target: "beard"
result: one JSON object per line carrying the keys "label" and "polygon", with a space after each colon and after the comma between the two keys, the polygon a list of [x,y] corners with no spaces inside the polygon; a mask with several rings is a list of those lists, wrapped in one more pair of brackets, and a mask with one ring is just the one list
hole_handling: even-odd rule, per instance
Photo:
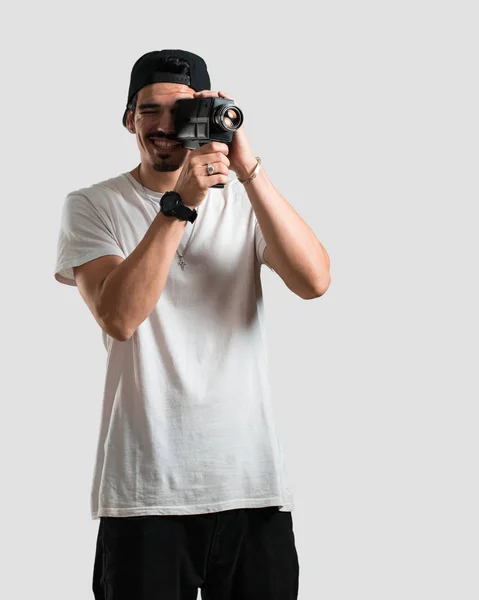
{"label": "beard", "polygon": [[163,152],[161,153],[156,153],[152,163],[152,167],[154,171],[161,172],[171,172],[180,169],[183,165],[187,157],[186,155],[180,158],[176,157],[172,159],[172,152]]}
{"label": "beard", "polygon": [[[169,172],[178,170],[181,166],[181,164],[171,163],[170,163],[162,161],[160,162],[154,162],[152,166],[154,171],[161,172]],[[171,155],[162,155],[164,156],[160,156],[160,158],[167,159]]]}

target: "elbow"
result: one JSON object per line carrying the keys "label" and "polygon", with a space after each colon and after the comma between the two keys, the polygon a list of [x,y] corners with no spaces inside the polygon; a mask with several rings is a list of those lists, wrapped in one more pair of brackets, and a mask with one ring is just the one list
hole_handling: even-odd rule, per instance
{"label": "elbow", "polygon": [[134,332],[129,330],[132,329],[126,325],[124,317],[120,314],[116,305],[107,307],[99,307],[97,312],[98,316],[98,322],[105,333],[109,336],[117,341],[123,342],[129,340]]}
{"label": "elbow", "polygon": [[331,277],[329,273],[326,277],[324,277],[311,289],[306,293],[302,294],[300,297],[303,299],[308,300],[315,299],[325,294],[329,287],[331,282]]}
{"label": "elbow", "polygon": [[131,335],[129,334],[118,333],[114,335],[113,334],[114,339],[120,342],[124,342],[128,341],[131,337]]}
{"label": "elbow", "polygon": [[108,335],[117,341],[122,342],[128,341],[131,337],[131,335],[124,332],[124,330],[116,329],[112,327],[108,327],[107,326],[103,327],[103,329]]}
{"label": "elbow", "polygon": [[128,341],[131,337],[133,333],[127,332],[125,327],[119,325],[118,322],[114,322],[107,319],[102,319],[102,328],[109,336],[117,341],[123,342]]}

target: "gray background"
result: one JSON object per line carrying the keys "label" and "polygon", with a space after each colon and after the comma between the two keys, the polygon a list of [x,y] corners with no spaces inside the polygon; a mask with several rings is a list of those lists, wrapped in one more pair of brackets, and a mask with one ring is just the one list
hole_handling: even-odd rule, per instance
{"label": "gray background", "polygon": [[477,380],[477,174],[478,146],[477,21],[472,2],[296,2],[282,8],[273,3],[182,3],[177,10],[169,3],[25,3],[2,15],[2,233],[1,237],[3,342],[1,441],[2,574],[0,596],[12,600],[39,597],[54,600],[93,598],[91,581],[98,522],[90,519],[89,496],[100,417],[106,357],[99,328],[76,289],[56,283],[53,273],[62,204],[68,192],[132,169],[140,161],[136,141],[121,125],[131,68],[138,57],[151,50],[178,46],[205,57],[215,89],[231,94],[245,111],[245,131],[273,183],[312,228],[331,256],[332,283],[324,297],[307,302],[295,296],[273,272],[262,268],[272,387],[278,427],[295,488],[294,528],[300,562],[300,600],[478,600],[478,581]]}

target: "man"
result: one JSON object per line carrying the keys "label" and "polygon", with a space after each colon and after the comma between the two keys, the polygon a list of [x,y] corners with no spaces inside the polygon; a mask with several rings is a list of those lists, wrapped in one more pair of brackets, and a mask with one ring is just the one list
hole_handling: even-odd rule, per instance
{"label": "man", "polygon": [[[203,600],[294,600],[298,594],[299,566],[292,525],[293,496],[274,422],[267,372],[260,266],[267,263],[294,293],[305,299],[320,297],[330,285],[329,256],[312,231],[274,187],[252,151],[242,126],[234,132],[231,144],[213,142],[189,151],[175,140],[175,103],[182,98],[217,96],[231,98],[225,93],[212,91],[206,64],[199,56],[179,49],[147,52],[133,66],[123,124],[136,138],[142,160],[134,170],[68,194],[63,208],[55,276],[59,282],[76,285],[100,327],[108,355],[101,424],[91,496],[92,519],[100,519],[92,587],[96,600],[196,600],[200,588]],[[173,198],[176,209],[169,208],[165,198]],[[225,188],[211,188],[221,182]]]}

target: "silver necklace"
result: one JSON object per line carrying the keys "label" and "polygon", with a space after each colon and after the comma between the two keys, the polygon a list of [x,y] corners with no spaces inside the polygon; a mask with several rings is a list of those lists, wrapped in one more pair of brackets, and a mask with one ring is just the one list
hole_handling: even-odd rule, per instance
{"label": "silver necklace", "polygon": [[[180,254],[177,249],[176,253],[179,255],[179,259],[178,263],[183,271],[187,263],[186,262],[183,257],[184,257],[195,228],[198,217],[194,220],[193,226],[191,232],[184,249],[183,254]],[[145,195],[148,199],[152,200],[142,182],[140,171],[141,163],[138,167],[138,175],[140,183],[143,189]],[[198,212],[198,207],[196,207],[196,211]]]}

